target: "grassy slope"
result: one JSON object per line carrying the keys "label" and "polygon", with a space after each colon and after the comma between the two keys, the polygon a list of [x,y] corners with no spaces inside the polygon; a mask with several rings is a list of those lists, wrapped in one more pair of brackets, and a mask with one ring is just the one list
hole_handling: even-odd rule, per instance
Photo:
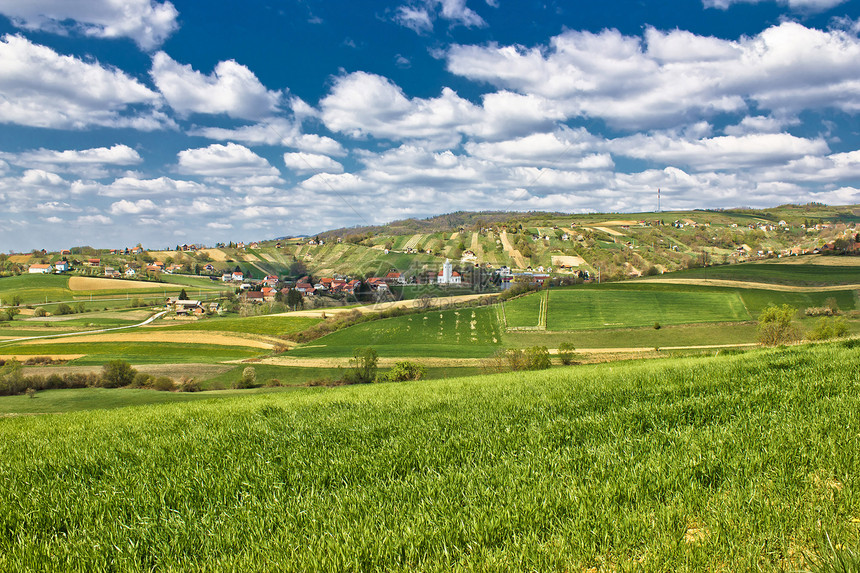
{"label": "grassy slope", "polygon": [[246,317],[212,318],[191,323],[157,327],[173,331],[180,330],[234,332],[275,336],[281,336],[301,331],[320,322],[320,319],[305,317],[273,316],[256,316],[254,317]]}
{"label": "grassy slope", "polygon": [[860,387],[852,372],[860,370],[860,351],[855,342],[757,352],[746,356],[560,369],[539,373],[260,395],[233,399],[0,421],[0,531],[0,570],[220,571],[309,570],[580,570],[595,566],[615,570],[635,565],[645,570],[746,570],[779,567],[798,568],[801,554],[813,548],[815,532],[823,530],[841,541],[857,544],[857,530],[849,521],[859,515]]}
{"label": "grassy slope", "polygon": [[266,353],[256,348],[202,344],[189,344],[146,342],[80,342],[16,345],[3,344],[0,340],[0,353],[11,355],[49,356],[54,355],[83,354],[87,356],[76,360],[74,364],[101,364],[118,358],[137,364],[180,363],[207,363],[250,358]]}
{"label": "grassy slope", "polygon": [[747,263],[749,264],[725,265],[679,271],[665,276],[669,278],[699,278],[720,279],[792,285],[797,286],[815,286],[849,284],[860,284],[860,267],[854,266],[824,266],[808,264],[766,263]]}

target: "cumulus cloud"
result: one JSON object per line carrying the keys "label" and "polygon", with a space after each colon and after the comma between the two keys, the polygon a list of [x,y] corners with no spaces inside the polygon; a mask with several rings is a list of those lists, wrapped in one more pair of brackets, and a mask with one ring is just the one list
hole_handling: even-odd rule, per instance
{"label": "cumulus cloud", "polygon": [[[20,36],[6,35],[0,42],[0,122],[43,128],[80,129],[90,126],[127,127],[143,130],[153,130],[171,126],[171,122],[155,108],[160,100],[159,95],[122,71],[72,57],[61,55],[50,48],[33,43]],[[141,105],[144,111],[136,111]]]}
{"label": "cumulus cloud", "polygon": [[202,194],[217,195],[220,191],[194,181],[177,180],[166,177],[161,177],[153,179],[143,179],[136,177],[122,177],[107,185],[96,182],[76,181],[71,184],[70,190],[73,195],[81,195],[96,194],[100,196],[122,198],[146,197],[151,196],[161,196],[184,197]]}
{"label": "cumulus cloud", "polygon": [[255,124],[232,129],[208,127],[204,128],[194,128],[189,131],[190,134],[216,140],[241,142],[250,145],[279,145],[298,149],[302,151],[334,156],[342,156],[347,153],[340,143],[330,137],[302,133],[299,125],[282,118],[273,118]]}
{"label": "cumulus cloud", "polygon": [[127,166],[141,163],[143,158],[133,149],[121,143],[108,148],[103,147],[80,150],[71,150],[57,151],[43,148],[36,150],[12,154],[8,153],[0,153],[0,155],[16,165],[28,167],[37,167],[53,171],[77,173],[93,178],[107,176],[104,166]]}
{"label": "cumulus cloud", "polygon": [[394,21],[418,33],[427,33],[432,31],[436,19],[442,19],[453,25],[461,25],[467,27],[486,27],[486,23],[478,14],[466,6],[466,0],[424,0],[400,6],[395,12]]}
{"label": "cumulus cloud", "polygon": [[827,144],[821,139],[811,140],[783,133],[775,134],[754,134],[738,136],[722,136],[697,140],[688,140],[671,133],[639,134],[614,140],[608,145],[613,151],[625,156],[675,165],[689,166],[696,170],[725,170],[777,164],[809,155],[820,155],[829,151]]}
{"label": "cumulus cloud", "polygon": [[788,116],[810,108],[830,107],[851,113],[860,110],[860,41],[855,34],[837,29],[825,31],[809,28],[794,22],[783,22],[756,35],[735,41],[700,36],[681,30],[662,32],[649,27],[642,38],[623,35],[615,29],[597,33],[571,30],[553,38],[547,47],[453,45],[447,53],[447,67],[452,73],[501,88],[554,101],[567,117],[601,118],[618,128],[669,127],[698,118],[749,111],[751,101],[757,108]]}
{"label": "cumulus cloud", "polygon": [[47,0],[5,0],[0,6],[0,13],[9,17],[13,24],[21,28],[64,34],[74,32],[97,38],[112,38],[127,37],[132,39],[143,49],[150,50],[162,44],[178,27],[178,12],[172,3],[149,0],[89,0],[82,2]]}
{"label": "cumulus cloud", "polygon": [[300,152],[298,153],[288,153],[284,154],[284,162],[289,169],[299,174],[316,173],[342,173],[344,170],[343,165],[329,157],[324,155],[305,153]]}
{"label": "cumulus cloud", "polygon": [[252,72],[246,67],[232,60],[219,62],[212,73],[208,76],[192,69],[190,65],[179,64],[164,52],[154,54],[151,75],[154,82],[172,108],[182,115],[187,115],[191,113],[224,114],[230,117],[254,120],[269,116],[277,111],[282,98],[281,92],[267,90]]}
{"label": "cumulus cloud", "polygon": [[150,213],[158,210],[157,205],[148,199],[142,199],[138,201],[121,200],[112,204],[110,208],[110,213],[113,215],[135,215],[143,213]]}
{"label": "cumulus cloud", "polygon": [[265,159],[244,146],[233,143],[229,143],[225,145],[213,144],[205,148],[189,149],[179,152],[178,157],[179,171],[184,174],[214,177],[240,178],[258,176],[278,176],[280,172]]}

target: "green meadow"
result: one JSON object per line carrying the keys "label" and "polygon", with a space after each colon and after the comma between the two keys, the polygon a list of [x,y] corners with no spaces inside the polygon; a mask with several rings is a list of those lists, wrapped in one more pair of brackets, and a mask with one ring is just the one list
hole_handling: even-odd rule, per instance
{"label": "green meadow", "polygon": [[358,324],[325,336],[290,352],[290,356],[313,357],[337,357],[352,356],[354,348],[371,346],[382,356],[407,357],[481,357],[490,355],[500,346],[501,332],[496,309],[491,307],[479,307],[454,310],[436,311],[384,319]]}
{"label": "green meadow", "polygon": [[750,352],[740,355],[556,368],[549,371],[419,382],[307,389],[47,416],[6,417],[0,425],[0,571],[577,571],[590,570],[694,571],[805,570],[808,556],[826,551],[825,534],[839,546],[857,547],[860,477],[860,344],[849,341]]}
{"label": "green meadow", "polygon": [[672,278],[698,278],[732,280],[801,286],[819,286],[849,284],[860,284],[860,266],[842,265],[823,265],[766,262],[742,264],[712,266],[675,272],[668,276]]}
{"label": "green meadow", "polygon": [[168,326],[158,327],[175,331],[184,331],[188,330],[214,332],[229,332],[275,336],[283,336],[301,331],[321,322],[321,319],[306,317],[276,316],[269,316],[211,318],[190,323],[184,323]]}
{"label": "green meadow", "polygon": [[119,358],[134,364],[177,363],[207,363],[246,359],[260,356],[265,351],[255,348],[236,346],[225,346],[210,344],[154,342],[127,342],[119,340],[113,342],[67,342],[24,344],[11,344],[0,342],[0,353],[11,355],[46,356],[55,355],[72,355],[81,354],[86,356],[74,360],[75,364],[85,365],[92,364],[102,364]]}

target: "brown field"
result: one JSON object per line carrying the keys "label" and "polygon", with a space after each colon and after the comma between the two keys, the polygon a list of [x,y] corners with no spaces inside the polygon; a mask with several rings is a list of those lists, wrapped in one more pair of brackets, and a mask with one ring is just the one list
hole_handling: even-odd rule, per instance
{"label": "brown field", "polygon": [[219,249],[201,249],[199,252],[207,254],[213,261],[220,262],[224,262],[228,260],[227,254],[223,251]]}
{"label": "brown field", "polygon": [[769,260],[767,264],[804,264],[820,266],[843,266],[860,267],[860,257],[854,256],[838,256],[816,255],[804,255],[806,256],[784,257],[774,260]]}
{"label": "brown field", "polygon": [[[334,315],[356,311],[363,313],[369,313],[380,312],[392,308],[417,308],[418,301],[414,300],[402,300],[400,301],[391,302],[348,308],[326,308],[311,310],[293,311],[285,313],[273,314],[267,316],[281,316],[304,317],[323,318]],[[436,297],[430,307],[431,309],[446,305],[470,301],[482,298],[493,298],[498,295],[492,294],[475,294],[471,295],[461,295],[449,297]]]}
{"label": "brown field", "polygon": [[640,221],[632,220],[610,220],[612,221],[607,221],[599,223],[596,223],[596,225],[607,226],[629,226],[638,225]]}
{"label": "brown field", "polygon": [[8,260],[13,263],[26,263],[30,261],[32,255],[25,254],[20,255],[12,255],[8,257]]}
{"label": "brown field", "polygon": [[25,345],[61,343],[118,342],[165,342],[179,344],[207,344],[223,346],[241,346],[271,350],[275,346],[274,342],[266,342],[259,340],[203,331],[185,331],[177,332],[155,331],[153,332],[113,332],[88,335],[61,337],[63,338],[34,340],[21,343]]}
{"label": "brown field", "polygon": [[[73,291],[123,290],[126,289],[131,290],[144,289],[159,290],[165,288],[159,283],[95,277],[88,277],[72,276],[69,280],[69,288]],[[176,288],[175,285],[170,285],[170,288]]]}
{"label": "brown field", "polygon": [[551,256],[551,263],[554,267],[560,265],[564,265],[567,267],[576,267],[581,266],[586,264],[584,259],[578,256]]}
{"label": "brown field", "polygon": [[596,230],[604,232],[613,236],[624,236],[624,234],[608,227],[602,226],[595,226],[597,227],[592,227]]}
{"label": "brown field", "polygon": [[[229,365],[188,363],[190,364],[157,364],[131,365],[140,372],[155,376],[168,376],[175,379],[185,377],[203,380],[217,376],[233,367]],[[65,375],[63,374],[97,373],[102,372],[102,366],[97,365],[65,366],[27,366],[23,367],[25,375],[42,375],[47,376],[52,374]]]}
{"label": "brown field", "polygon": [[[38,356],[45,356],[48,358],[55,360],[65,360],[69,361],[84,357],[84,354],[65,354],[47,355],[41,354]],[[7,360],[16,359],[14,360],[23,361],[33,358],[33,355],[0,355],[0,359]]]}

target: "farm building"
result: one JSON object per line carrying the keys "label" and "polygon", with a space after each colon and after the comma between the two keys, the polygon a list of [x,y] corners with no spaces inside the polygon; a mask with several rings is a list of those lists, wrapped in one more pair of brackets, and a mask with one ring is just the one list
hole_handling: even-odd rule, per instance
{"label": "farm building", "polygon": [[48,264],[31,264],[28,270],[28,274],[46,274],[52,272],[52,265]]}

